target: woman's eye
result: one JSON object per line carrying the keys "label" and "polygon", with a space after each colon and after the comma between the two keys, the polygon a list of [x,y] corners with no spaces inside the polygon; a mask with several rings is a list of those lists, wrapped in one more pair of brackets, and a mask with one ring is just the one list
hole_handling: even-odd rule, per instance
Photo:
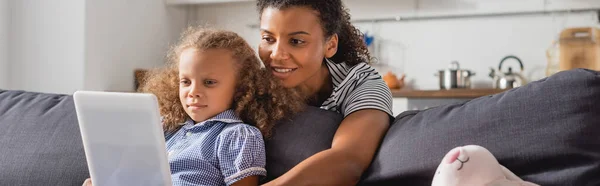
{"label": "woman's eye", "polygon": [[265,37],[262,38],[263,40],[269,43],[271,43],[275,41],[273,38],[265,36]]}
{"label": "woman's eye", "polygon": [[304,41],[299,39],[291,39],[290,42],[294,45],[299,45],[304,43]]}

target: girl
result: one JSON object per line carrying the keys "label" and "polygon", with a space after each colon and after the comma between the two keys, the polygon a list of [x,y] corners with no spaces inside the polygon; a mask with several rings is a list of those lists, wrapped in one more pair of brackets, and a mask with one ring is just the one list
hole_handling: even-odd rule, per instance
{"label": "girl", "polygon": [[268,137],[275,122],[302,109],[303,102],[295,101],[301,99],[300,94],[296,91],[279,87],[269,73],[262,69],[259,61],[251,47],[239,36],[232,32],[198,28],[189,28],[183,35],[179,44],[170,51],[168,67],[151,73],[140,90],[155,94],[158,98],[165,131],[167,150],[174,185],[258,185],[259,176],[266,176],[263,136]]}
{"label": "girl", "polygon": [[[265,185],[355,185],[360,179],[363,172],[368,168],[379,145],[389,125],[392,114],[392,99],[391,92],[379,74],[369,65],[370,55],[363,41],[361,32],[350,23],[350,15],[340,0],[257,0],[257,7],[260,17],[260,36],[262,40],[258,47],[259,55],[267,69],[288,88],[302,87],[308,91],[309,98],[307,104],[325,109],[338,112],[345,117],[336,132],[330,149],[319,152],[301,162],[286,173]],[[321,176],[335,173],[336,176]]]}

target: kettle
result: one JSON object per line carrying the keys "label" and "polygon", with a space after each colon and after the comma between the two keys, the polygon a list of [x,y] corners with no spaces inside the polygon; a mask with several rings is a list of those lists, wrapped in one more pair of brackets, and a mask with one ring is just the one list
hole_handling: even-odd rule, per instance
{"label": "kettle", "polygon": [[[493,87],[497,89],[509,89],[518,87],[526,84],[527,80],[521,75],[524,69],[522,61],[517,57],[515,56],[507,56],[502,59],[496,72],[494,68],[491,68],[491,71],[489,75],[493,80]],[[502,72],[502,66],[504,62],[509,59],[514,59],[519,63],[520,67],[520,71],[519,73],[513,72],[512,68],[510,67],[508,68],[508,72]]]}

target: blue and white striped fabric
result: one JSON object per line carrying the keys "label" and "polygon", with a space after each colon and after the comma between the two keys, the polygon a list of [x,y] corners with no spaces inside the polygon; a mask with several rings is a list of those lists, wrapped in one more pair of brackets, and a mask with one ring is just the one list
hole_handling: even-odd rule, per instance
{"label": "blue and white striped fabric", "polygon": [[167,152],[169,153],[169,161],[172,178],[174,186],[201,185],[230,185],[240,180],[249,176],[266,176],[266,171],[265,167],[266,161],[263,137],[257,128],[243,123],[234,113],[232,110],[227,110],[208,120],[198,123],[188,120],[178,131],[166,135]]}

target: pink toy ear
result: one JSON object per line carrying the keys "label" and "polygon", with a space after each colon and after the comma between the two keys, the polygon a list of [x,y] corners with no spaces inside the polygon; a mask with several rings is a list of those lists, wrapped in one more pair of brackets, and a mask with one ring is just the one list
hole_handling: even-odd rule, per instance
{"label": "pink toy ear", "polygon": [[457,160],[460,155],[461,149],[461,147],[458,147],[453,149],[448,153],[446,161],[447,164],[451,164]]}

